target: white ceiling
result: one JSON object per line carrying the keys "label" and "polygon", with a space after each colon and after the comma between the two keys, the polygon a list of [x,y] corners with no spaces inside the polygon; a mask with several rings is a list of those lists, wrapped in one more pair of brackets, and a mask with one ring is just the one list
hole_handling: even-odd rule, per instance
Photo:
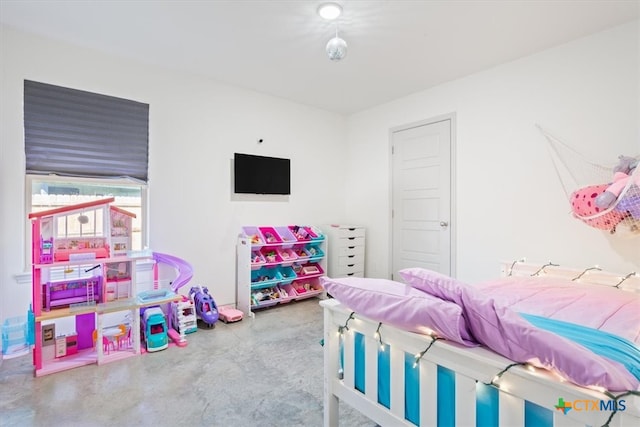
{"label": "white ceiling", "polygon": [[342,62],[331,62],[323,48],[335,32],[335,26],[319,17],[315,12],[321,1],[296,0],[174,1],[124,1],[0,0],[0,22],[11,27],[130,58],[151,64],[206,76],[220,82],[250,89],[339,113],[352,113],[593,33],[640,18],[640,0],[599,0],[405,1],[336,0],[345,10],[338,20],[340,36],[348,42],[348,56]]}

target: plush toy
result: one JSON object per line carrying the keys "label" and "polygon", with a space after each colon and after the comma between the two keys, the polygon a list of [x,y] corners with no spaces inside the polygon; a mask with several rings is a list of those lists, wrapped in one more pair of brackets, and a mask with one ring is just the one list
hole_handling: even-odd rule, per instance
{"label": "plush toy", "polygon": [[619,163],[614,169],[613,183],[611,183],[603,193],[597,196],[595,203],[598,207],[605,209],[610,207],[618,198],[623,190],[630,182],[640,187],[640,172],[636,173],[639,162],[636,158],[625,156],[619,156]]}
{"label": "plush toy", "polygon": [[612,231],[614,231],[616,226],[624,219],[625,214],[613,210],[603,215],[598,215],[603,209],[596,205],[595,201],[597,197],[607,190],[609,184],[602,184],[585,187],[575,191],[571,197],[572,210],[574,215],[589,225],[596,228]]}
{"label": "plush toy", "polygon": [[637,158],[621,155],[618,158],[619,160],[617,165],[613,169],[613,173],[620,172],[624,173],[630,175],[633,170],[638,166],[638,160]]}

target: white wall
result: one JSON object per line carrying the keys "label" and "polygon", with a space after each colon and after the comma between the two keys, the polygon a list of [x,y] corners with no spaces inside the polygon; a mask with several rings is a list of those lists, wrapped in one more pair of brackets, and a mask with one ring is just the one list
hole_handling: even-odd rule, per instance
{"label": "white wall", "polygon": [[[30,285],[17,286],[13,277],[25,267],[24,228],[26,224],[22,111],[22,80],[29,79],[150,103],[150,248],[180,256],[194,264],[195,282],[209,286],[220,305],[234,301],[235,238],[242,224],[326,223],[344,220],[367,226],[367,276],[389,276],[389,129],[455,111],[457,118],[457,190],[456,211],[458,276],[466,281],[496,276],[497,260],[528,259],[580,266],[599,265],[611,270],[640,270],[640,240],[611,237],[570,218],[567,202],[547,154],[545,141],[533,126],[537,122],[597,161],[613,164],[618,154],[640,154],[639,26],[636,22],[595,35],[356,114],[347,118],[260,94],[86,50],[1,28],[0,164],[0,319],[24,313],[30,299]],[[234,151],[292,157],[293,194],[288,202],[231,201],[229,164]],[[266,142],[258,147],[256,139],[264,138]]]}
{"label": "white wall", "polygon": [[[26,222],[24,178],[24,144],[22,106],[23,79],[27,79],[130,99],[150,104],[150,153],[149,157],[150,249],[175,255],[192,263],[195,273],[193,284],[206,284],[219,305],[235,302],[235,242],[242,225],[285,225],[290,223],[323,224],[344,216],[343,167],[346,117],[250,91],[223,85],[197,76],[186,75],[25,34],[3,27],[1,35],[2,63],[0,133],[0,249],[0,319],[25,313],[29,303],[31,289],[29,284],[17,285],[13,275],[23,272],[26,265],[24,239]],[[290,158],[292,162],[292,194],[288,201],[231,201],[231,160],[235,151]],[[265,142],[258,146],[257,138],[263,138]]]}
{"label": "white wall", "polygon": [[348,129],[349,155],[349,194],[347,208],[349,220],[367,226],[367,276],[389,277],[390,237],[390,170],[389,129],[453,112],[457,116],[456,165],[456,217],[451,219],[457,228],[457,276],[464,280],[477,280],[496,276],[499,260],[514,260],[526,255],[528,261],[553,262],[576,267],[597,265],[612,271],[640,271],[640,235],[633,239],[617,237],[587,226],[572,218],[563,188],[555,173],[544,139],[534,125],[538,123],[598,163],[614,164],[619,154],[640,155],[640,66],[639,26],[637,21],[594,35],[370,109],[350,117]]}

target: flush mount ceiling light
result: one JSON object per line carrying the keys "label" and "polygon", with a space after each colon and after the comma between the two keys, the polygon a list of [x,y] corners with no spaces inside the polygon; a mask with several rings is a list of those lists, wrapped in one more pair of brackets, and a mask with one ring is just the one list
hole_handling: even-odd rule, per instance
{"label": "flush mount ceiling light", "polygon": [[340,16],[342,12],[342,8],[339,4],[332,2],[327,2],[329,3],[324,3],[319,6],[317,12],[321,17],[327,20],[334,20]]}

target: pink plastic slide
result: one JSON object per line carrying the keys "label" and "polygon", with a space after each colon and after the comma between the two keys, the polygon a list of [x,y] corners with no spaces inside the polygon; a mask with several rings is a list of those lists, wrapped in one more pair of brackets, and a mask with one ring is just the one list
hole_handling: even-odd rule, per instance
{"label": "pink plastic slide", "polygon": [[187,284],[193,278],[193,268],[188,262],[180,258],[171,255],[155,252],[153,252],[153,257],[156,262],[162,262],[175,268],[178,272],[178,276],[173,281],[171,285],[172,290],[177,293],[178,289]]}

